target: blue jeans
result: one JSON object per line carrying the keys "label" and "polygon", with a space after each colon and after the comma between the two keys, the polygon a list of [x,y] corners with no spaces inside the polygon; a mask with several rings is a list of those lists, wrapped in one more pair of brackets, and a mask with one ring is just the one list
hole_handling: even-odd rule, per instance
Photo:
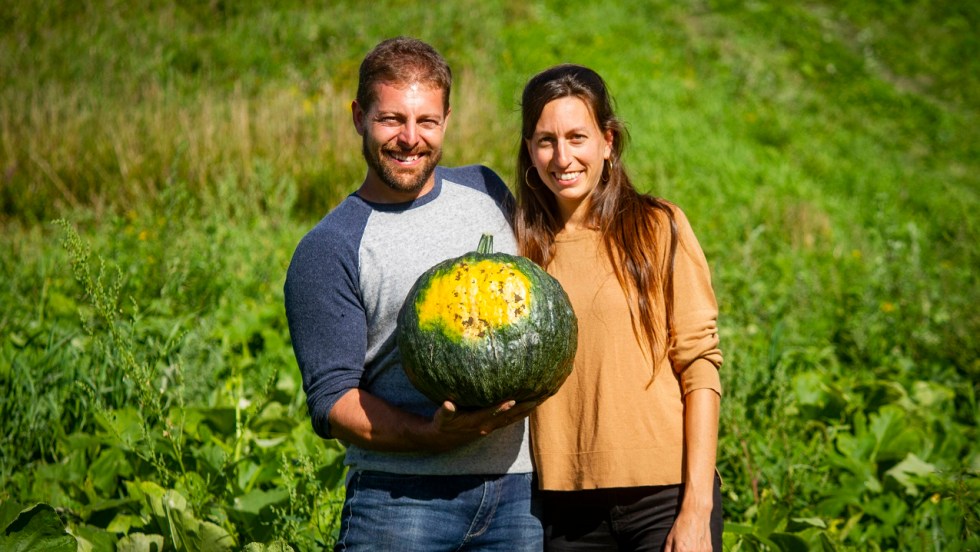
{"label": "blue jeans", "polygon": [[442,551],[541,551],[543,544],[543,531],[536,501],[531,496],[532,474],[435,476],[423,475],[404,475],[366,471],[351,474],[347,486],[339,537],[334,551],[382,551],[417,552]]}

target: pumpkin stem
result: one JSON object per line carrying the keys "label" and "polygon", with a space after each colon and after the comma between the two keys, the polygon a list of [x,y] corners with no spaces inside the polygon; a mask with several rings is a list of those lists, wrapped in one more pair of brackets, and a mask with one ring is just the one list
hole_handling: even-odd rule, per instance
{"label": "pumpkin stem", "polygon": [[478,253],[483,254],[491,254],[493,251],[493,234],[482,234],[477,250]]}

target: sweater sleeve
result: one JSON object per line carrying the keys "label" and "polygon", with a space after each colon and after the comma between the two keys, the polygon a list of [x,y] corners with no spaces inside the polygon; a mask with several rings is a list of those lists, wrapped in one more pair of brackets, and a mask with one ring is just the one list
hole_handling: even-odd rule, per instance
{"label": "sweater sleeve", "polygon": [[678,241],[673,269],[674,317],[670,341],[669,353],[674,370],[680,375],[682,394],[686,394],[697,389],[708,388],[722,394],[719,369],[723,361],[717,325],[718,307],[711,283],[709,267],[699,243],[687,218],[679,208],[674,207]]}
{"label": "sweater sleeve", "polygon": [[364,362],[367,343],[367,323],[359,292],[356,248],[343,240],[330,239],[329,233],[316,228],[299,243],[288,270],[284,290],[286,313],[294,352],[301,372],[312,424],[317,434],[325,438],[332,438],[328,414],[340,397],[359,385],[364,369]]}

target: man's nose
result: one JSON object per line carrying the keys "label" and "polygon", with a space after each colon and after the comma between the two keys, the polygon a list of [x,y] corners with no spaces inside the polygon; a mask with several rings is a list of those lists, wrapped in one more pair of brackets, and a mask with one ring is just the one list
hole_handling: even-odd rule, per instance
{"label": "man's nose", "polygon": [[418,128],[414,121],[409,121],[404,123],[398,136],[398,140],[400,145],[408,147],[414,147],[418,141]]}

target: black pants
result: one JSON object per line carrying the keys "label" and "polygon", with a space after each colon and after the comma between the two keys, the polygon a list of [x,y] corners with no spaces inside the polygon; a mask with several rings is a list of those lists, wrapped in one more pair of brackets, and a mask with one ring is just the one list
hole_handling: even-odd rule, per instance
{"label": "black pants", "polygon": [[[683,485],[669,485],[628,488],[602,489],[570,492],[542,491],[545,535],[545,550],[552,552],[581,551],[662,551],[668,535],[680,510],[683,494]],[[714,485],[714,499],[710,522],[713,551],[721,552],[723,526],[720,482],[716,474]]]}

